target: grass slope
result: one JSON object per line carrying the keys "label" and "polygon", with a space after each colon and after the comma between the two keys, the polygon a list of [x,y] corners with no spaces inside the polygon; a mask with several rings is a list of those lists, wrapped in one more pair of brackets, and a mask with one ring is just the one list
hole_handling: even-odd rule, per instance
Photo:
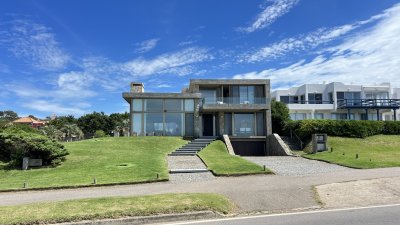
{"label": "grass slope", "polygon": [[69,150],[70,154],[67,159],[61,166],[54,168],[44,168],[25,171],[13,169],[14,170],[6,170],[4,164],[0,166],[0,190],[9,189],[18,189],[23,187],[23,183],[27,181],[29,189],[31,188],[90,185],[96,176],[97,184],[124,183],[150,181],[155,180],[158,172],[161,179],[168,179],[168,173],[166,155],[178,147],[186,143],[182,138],[174,137],[111,137],[109,138],[103,138],[93,139],[76,142],[65,143],[66,148]]}
{"label": "grass slope", "polygon": [[116,218],[131,216],[142,216],[158,214],[183,213],[184,212],[209,210],[226,214],[230,212],[234,209],[233,203],[226,198],[220,195],[214,194],[191,193],[189,194],[167,194],[146,196],[102,198],[86,199],[47,203],[39,203],[24,205],[0,207],[0,224],[9,224],[13,225],[20,224],[34,224],[55,223],[93,219]]}
{"label": "grass slope", "polygon": [[209,169],[213,171],[214,174],[219,175],[223,175],[227,176],[232,175],[255,174],[266,173],[273,173],[269,170],[264,171],[262,166],[256,164],[242,158],[238,156],[234,156],[229,154],[224,143],[218,140],[213,142],[208,146],[201,151],[200,151],[199,155],[203,160],[206,164]]}
{"label": "grass slope", "polygon": [[[302,155],[307,158],[323,160],[337,164],[357,168],[369,168],[392,167],[400,166],[400,135],[377,135],[363,139],[357,138],[328,137],[328,146],[333,148],[333,152],[328,151],[315,154],[310,154]],[[356,159],[356,154],[358,154],[358,159]]]}

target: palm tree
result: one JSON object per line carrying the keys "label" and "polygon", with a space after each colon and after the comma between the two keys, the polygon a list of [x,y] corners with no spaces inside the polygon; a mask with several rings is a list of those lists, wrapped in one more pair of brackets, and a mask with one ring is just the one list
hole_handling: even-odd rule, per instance
{"label": "palm tree", "polygon": [[82,139],[84,135],[81,129],[75,124],[65,124],[61,129],[61,130],[64,134],[65,139],[71,141],[74,139]]}
{"label": "palm tree", "polygon": [[43,134],[51,138],[59,140],[62,140],[64,135],[63,132],[58,129],[57,128],[57,127],[53,125],[49,125],[47,126],[41,127],[40,129]]}

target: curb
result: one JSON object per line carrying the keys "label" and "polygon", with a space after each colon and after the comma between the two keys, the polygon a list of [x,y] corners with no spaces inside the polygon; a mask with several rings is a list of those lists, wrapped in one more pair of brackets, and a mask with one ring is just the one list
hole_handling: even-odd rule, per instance
{"label": "curb", "polygon": [[208,219],[222,218],[223,216],[221,214],[210,211],[202,211],[198,212],[192,212],[176,214],[167,214],[148,216],[129,217],[125,218],[115,219],[108,219],[88,221],[70,222],[52,224],[55,225],[129,225],[147,224],[152,223],[159,223],[172,222],[189,220]]}

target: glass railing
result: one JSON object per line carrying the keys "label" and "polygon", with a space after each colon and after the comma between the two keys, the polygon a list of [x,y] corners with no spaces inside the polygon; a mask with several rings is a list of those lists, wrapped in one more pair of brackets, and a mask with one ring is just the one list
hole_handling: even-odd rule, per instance
{"label": "glass railing", "polygon": [[390,107],[396,108],[400,107],[400,99],[343,99],[341,100],[337,100],[337,104],[338,108],[353,107],[387,107],[392,108]]}
{"label": "glass railing", "polygon": [[203,98],[202,103],[204,105],[236,105],[241,104],[239,105],[256,104],[266,104],[268,103],[266,98],[264,97],[249,98],[233,97],[217,97],[213,98]]}

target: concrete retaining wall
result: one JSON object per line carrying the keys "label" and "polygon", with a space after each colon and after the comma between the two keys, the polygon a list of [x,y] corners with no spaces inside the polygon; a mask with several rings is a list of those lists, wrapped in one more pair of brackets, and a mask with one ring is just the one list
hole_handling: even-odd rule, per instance
{"label": "concrete retaining wall", "polygon": [[231,155],[235,155],[235,153],[232,145],[230,141],[230,139],[228,135],[224,134],[223,137],[223,139],[228,151]]}
{"label": "concrete retaining wall", "polygon": [[279,135],[274,133],[268,136],[267,137],[267,155],[272,156],[286,156],[293,155],[291,152],[289,148],[284,142]]}

